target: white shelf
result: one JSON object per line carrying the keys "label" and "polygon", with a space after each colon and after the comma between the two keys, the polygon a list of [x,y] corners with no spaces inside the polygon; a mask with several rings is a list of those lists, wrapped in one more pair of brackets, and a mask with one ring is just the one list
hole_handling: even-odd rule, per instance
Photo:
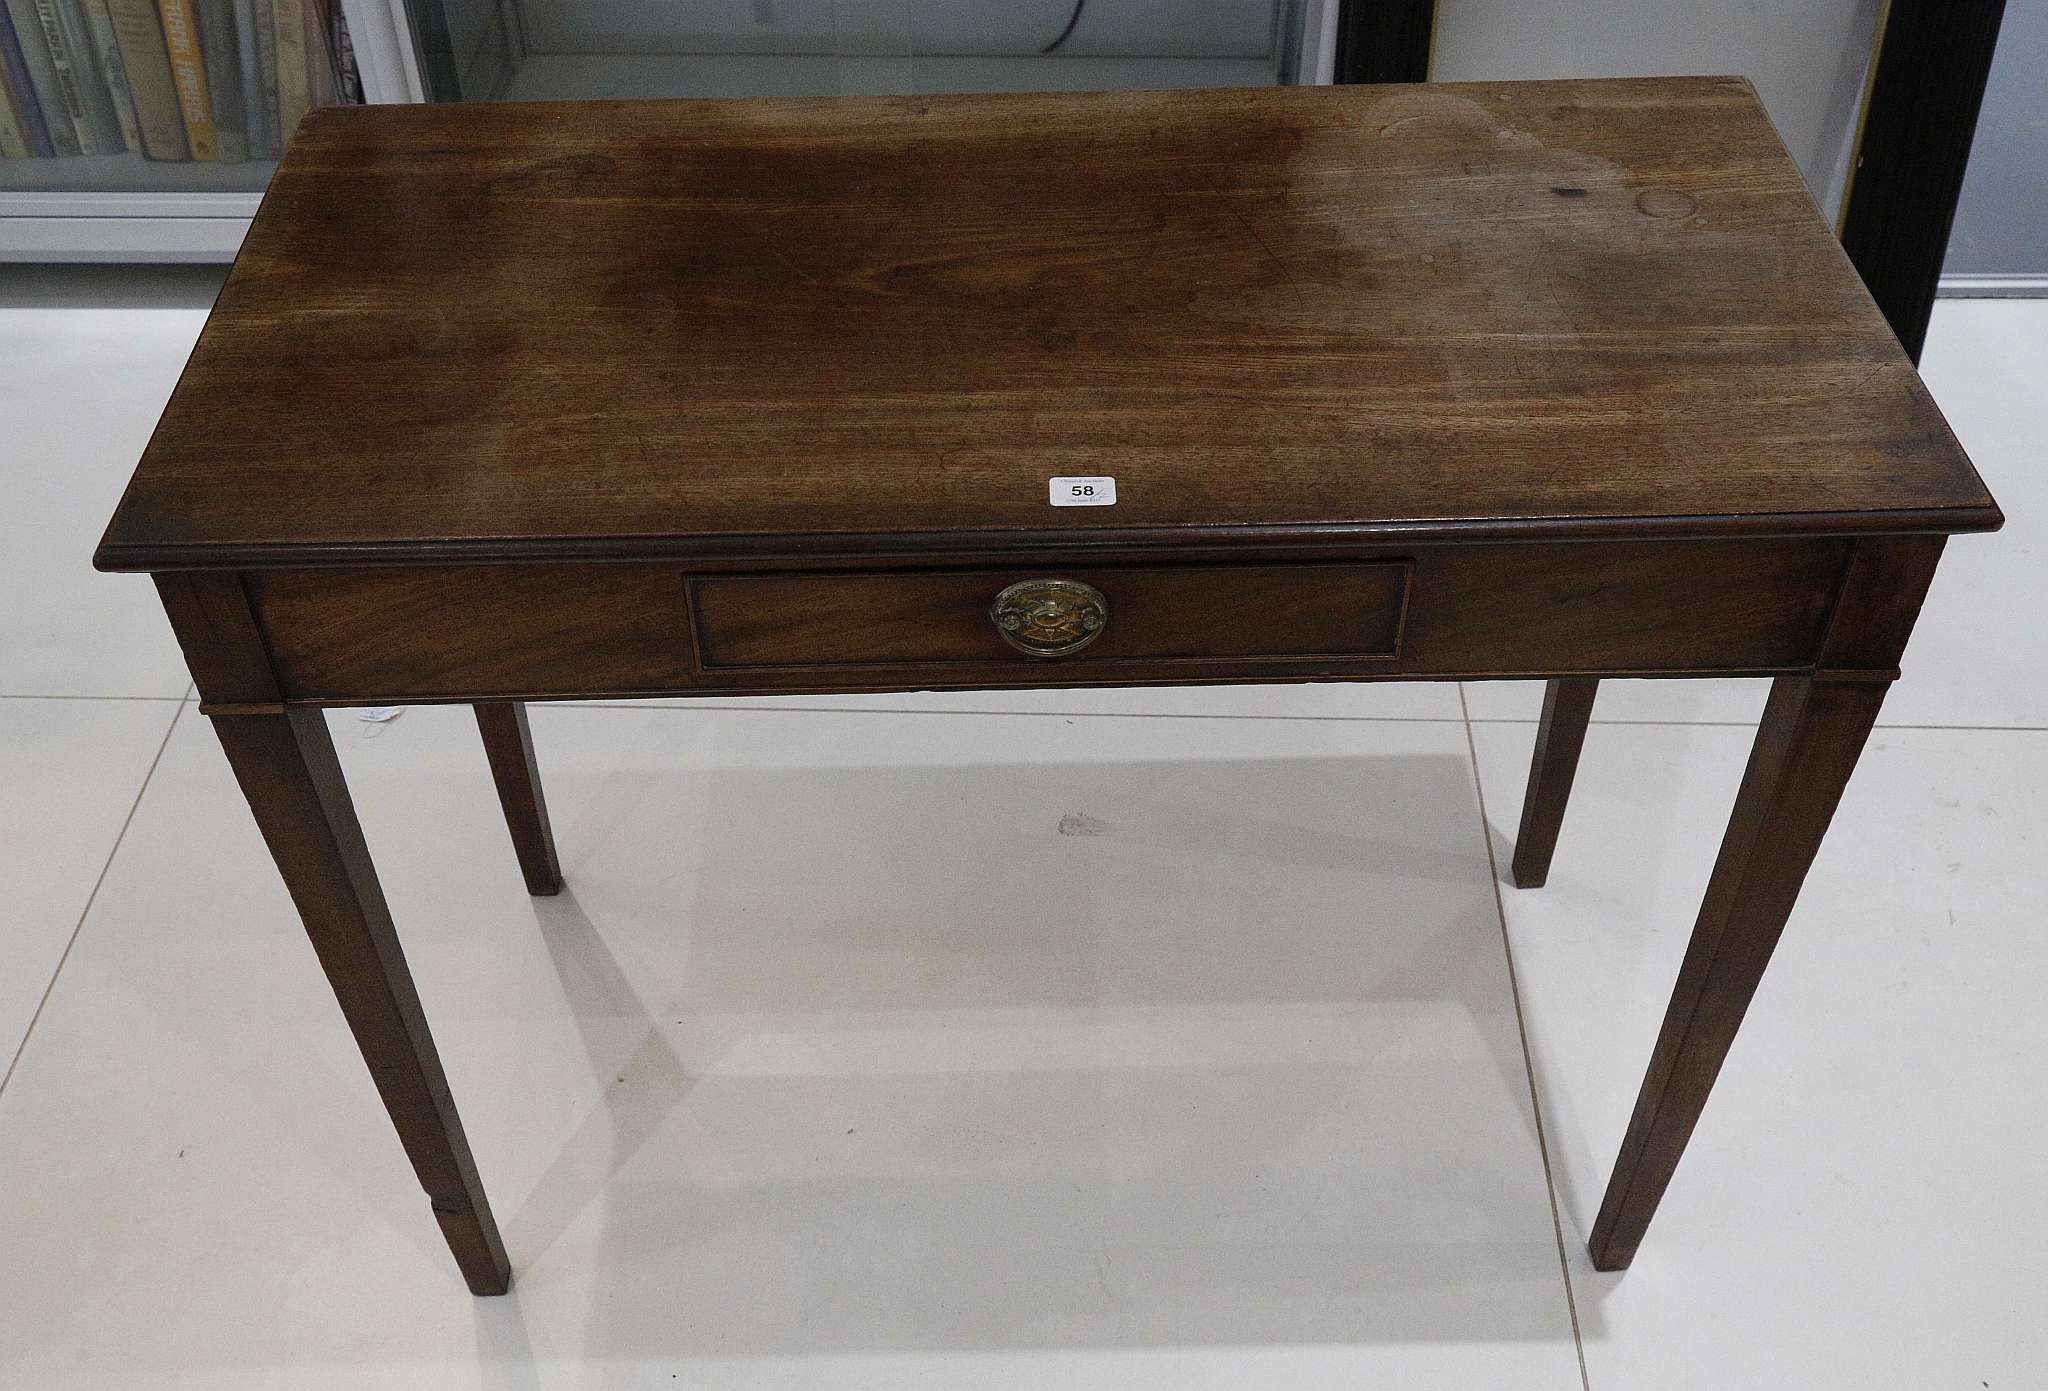
{"label": "white shelf", "polygon": [[78,216],[56,214],[43,208],[26,215],[0,217],[0,262],[66,263],[71,262],[183,263],[222,263],[233,260],[255,209],[257,195],[240,195],[237,206],[206,217],[167,216],[147,204],[157,195],[136,194],[129,200],[136,206],[128,215]]}
{"label": "white shelf", "polygon": [[218,261],[232,259],[276,162],[270,160],[235,163],[146,161],[139,153],[54,159],[17,159],[0,162],[0,261]]}
{"label": "white shelf", "polygon": [[10,160],[0,163],[0,262],[101,261],[199,262],[232,260],[276,161],[252,161],[238,164],[149,162],[133,152],[117,155],[38,160]]}
{"label": "white shelf", "polygon": [[132,151],[118,154],[49,159],[11,159],[0,162],[0,200],[19,195],[114,193],[136,196],[178,195],[196,193],[260,193],[276,168],[275,160],[255,160],[237,163],[151,161]]}

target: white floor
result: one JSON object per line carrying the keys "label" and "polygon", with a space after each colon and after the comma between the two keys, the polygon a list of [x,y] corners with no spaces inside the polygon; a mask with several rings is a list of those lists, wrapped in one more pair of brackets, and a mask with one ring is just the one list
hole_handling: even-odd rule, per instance
{"label": "white floor", "polygon": [[338,715],[337,739],[521,1281],[499,1301],[464,1294],[211,737],[146,582],[93,575],[86,557],[205,312],[205,278],[84,273],[0,277],[0,855],[0,1277],[0,1387],[990,1387],[2015,1388],[2048,1386],[2048,1121],[2048,937],[2048,635],[2040,554],[2048,505],[2048,304],[1948,301],[1938,309],[1927,375],[2013,521],[2003,534],[1953,542],[1914,651],[1697,1137],[1633,1271],[1592,1273],[1582,1247],[1738,777],[1759,690],[1617,682],[1605,691],[1550,887],[1496,888],[1532,736],[1530,688],[1415,686],[845,699],[536,710],[533,721],[571,890],[553,902],[524,896],[465,712],[420,707],[381,727]]}

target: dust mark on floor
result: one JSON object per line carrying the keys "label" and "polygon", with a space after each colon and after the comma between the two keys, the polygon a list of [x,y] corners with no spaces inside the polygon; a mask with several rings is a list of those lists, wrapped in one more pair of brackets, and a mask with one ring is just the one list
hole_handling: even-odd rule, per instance
{"label": "dust mark on floor", "polygon": [[1105,834],[1110,828],[1107,822],[1080,812],[1063,815],[1057,826],[1058,834],[1065,836],[1097,836]]}

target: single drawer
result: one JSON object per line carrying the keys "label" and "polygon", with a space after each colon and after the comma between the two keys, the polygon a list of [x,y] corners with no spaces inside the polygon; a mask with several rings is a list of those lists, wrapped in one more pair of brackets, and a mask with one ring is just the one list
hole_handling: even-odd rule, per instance
{"label": "single drawer", "polygon": [[707,576],[686,580],[700,670],[706,675],[798,668],[883,668],[958,664],[1063,665],[1392,661],[1398,657],[1411,565],[1406,559],[1356,563],[1236,566]]}

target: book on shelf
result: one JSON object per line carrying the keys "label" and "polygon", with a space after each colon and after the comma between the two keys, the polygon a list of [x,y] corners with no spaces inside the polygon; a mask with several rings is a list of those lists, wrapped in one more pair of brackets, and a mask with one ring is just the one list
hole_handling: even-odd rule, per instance
{"label": "book on shelf", "polygon": [[211,103],[217,151],[215,158],[221,162],[241,162],[249,158],[238,44],[235,29],[233,0],[197,0],[198,28]]}
{"label": "book on shelf", "polygon": [[119,51],[107,0],[80,0],[92,39],[94,53],[117,119],[123,148],[136,152],[143,148],[139,125],[127,77],[125,64]]}
{"label": "book on shelf", "polygon": [[82,153],[36,8],[35,0],[5,0],[12,54],[20,59],[27,82],[17,87],[10,72],[11,94],[22,107],[32,106],[54,156],[74,156]]}
{"label": "book on shelf", "polygon": [[252,128],[260,124],[268,157],[275,158],[282,154],[283,138],[280,128],[279,75],[274,8],[269,0],[253,0],[255,36],[258,56],[256,94],[257,100],[251,107]]}
{"label": "book on shelf", "polygon": [[206,161],[218,160],[218,147],[212,120],[212,105],[199,38],[197,15],[190,0],[161,0],[160,16],[176,93],[192,159]]}
{"label": "book on shelf", "polygon": [[99,152],[111,154],[122,153],[129,149],[110,85],[102,68],[95,37],[85,10],[85,0],[47,0],[64,29],[86,122]]}
{"label": "book on shelf", "polygon": [[[29,154],[28,136],[22,122],[22,117],[12,97],[12,85],[7,76],[4,67],[0,67],[0,158],[27,158]],[[0,15],[0,22],[4,22],[4,15]]]}
{"label": "book on shelf", "polygon": [[360,104],[365,100],[353,48],[352,38],[345,21],[339,0],[319,0],[325,7],[330,60],[336,83],[335,101],[342,104]]}
{"label": "book on shelf", "polygon": [[70,126],[81,153],[89,155],[109,152],[101,143],[87,98],[90,75],[80,71],[81,54],[75,51],[66,24],[62,0],[32,0],[36,23],[59,87],[59,110],[52,114]]}
{"label": "book on shelf", "polygon": [[106,0],[114,34],[128,78],[129,95],[135,111],[143,153],[150,159],[167,162],[187,161],[192,156],[156,0]]}
{"label": "book on shelf", "polygon": [[331,47],[328,36],[326,11],[322,0],[303,0],[303,31],[308,53],[309,102],[313,107],[334,104],[338,101],[338,86]]}
{"label": "book on shelf", "polygon": [[298,122],[312,106],[360,100],[360,83],[340,6],[325,0],[0,0],[0,159],[136,154],[159,162],[268,160],[278,157]]}
{"label": "book on shelf", "polygon": [[259,159],[269,157],[273,152],[266,148],[260,85],[262,79],[253,0],[231,0],[234,18],[242,111],[242,124],[249,157]]}
{"label": "book on shelf", "polygon": [[276,48],[278,112],[281,141],[288,140],[308,107],[309,81],[309,58],[305,30],[305,8],[302,0],[275,0],[272,7]]}
{"label": "book on shelf", "polygon": [[0,2],[0,101],[7,106],[10,125],[17,132],[27,156],[53,157],[55,152],[36,97],[26,54],[15,32],[13,20],[6,4]]}

